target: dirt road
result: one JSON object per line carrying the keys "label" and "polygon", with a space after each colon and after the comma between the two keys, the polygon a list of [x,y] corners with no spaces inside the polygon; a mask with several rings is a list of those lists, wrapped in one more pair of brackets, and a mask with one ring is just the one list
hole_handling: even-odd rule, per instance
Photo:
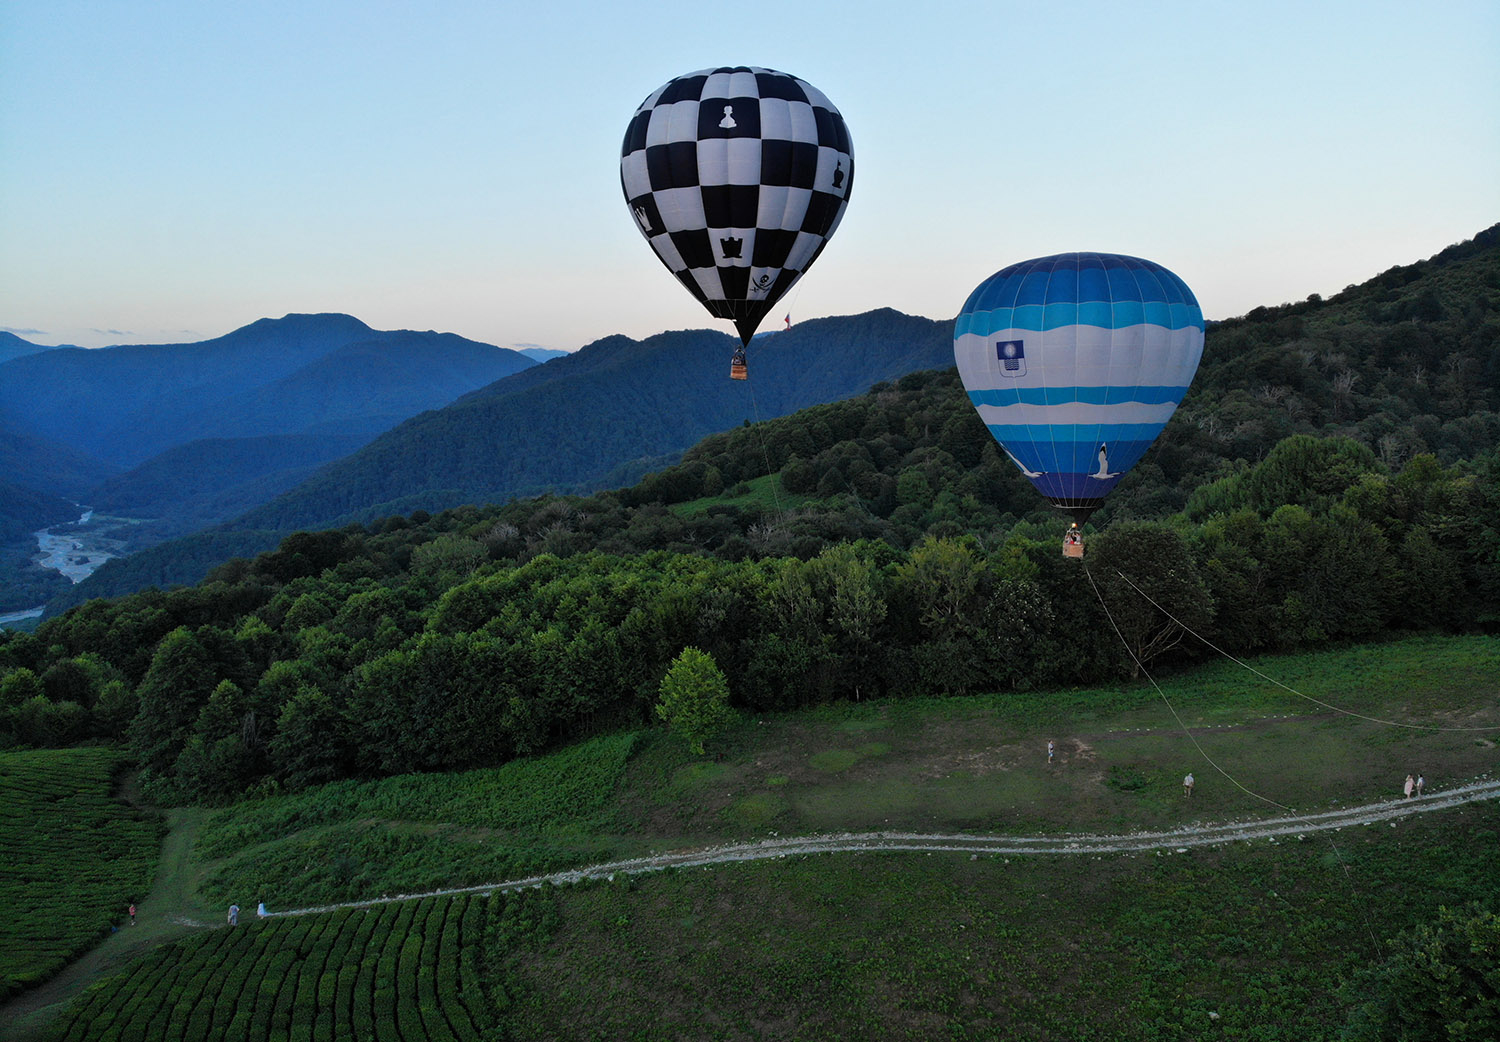
{"label": "dirt road", "polygon": [[1500,798],[1500,781],[1485,779],[1418,798],[1394,800],[1315,813],[1224,824],[1195,824],[1168,831],[1108,835],[1072,834],[1029,836],[879,832],[772,838],[755,842],[667,852],[488,885],[388,896],[375,900],[275,911],[272,916],[296,916],[426,897],[468,893],[491,893],[647,872],[822,853],[882,851],[951,852],[1001,856],[1068,855],[1159,851],[1184,852],[1193,847],[1294,838],[1348,828],[1368,827],[1415,815],[1449,809],[1470,802]]}

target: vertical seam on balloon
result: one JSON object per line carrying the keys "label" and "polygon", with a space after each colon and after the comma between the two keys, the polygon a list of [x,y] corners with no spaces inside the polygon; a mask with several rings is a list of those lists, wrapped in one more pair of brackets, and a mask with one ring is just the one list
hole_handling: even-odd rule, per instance
{"label": "vertical seam on balloon", "polygon": [[[1017,310],[1020,305],[1021,290],[1027,279],[1040,261],[1024,262],[1024,270],[1016,281],[1014,294],[1011,307],[1011,322],[1015,323]],[[1051,457],[1050,463],[1037,454],[1039,471],[1045,463],[1051,467],[1047,473],[1057,474],[1058,466],[1056,445],[1050,434],[1050,426],[1043,424],[1047,431],[1046,443]],[[1047,293],[1045,288],[1042,295],[1042,319],[1039,323],[1039,336],[1044,342],[1047,334],[1045,305]],[[1027,437],[1033,446],[1040,446],[1041,443],[1032,428],[1037,426],[1028,421],[1026,425]],[[1039,370],[1044,403],[1047,399],[1048,378],[1044,367]],[[1047,498],[1044,490],[1035,485],[1035,479],[1027,479]],[[1039,353],[1035,356],[1040,360],[1044,353]],[[1050,271],[1047,278],[1050,287]]]}

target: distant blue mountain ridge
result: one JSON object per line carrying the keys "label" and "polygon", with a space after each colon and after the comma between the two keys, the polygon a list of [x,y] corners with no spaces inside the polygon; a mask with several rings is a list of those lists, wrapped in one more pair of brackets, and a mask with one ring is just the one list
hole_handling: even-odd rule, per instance
{"label": "distant blue mountain ridge", "polygon": [[234,516],[298,483],[319,465],[344,455],[409,417],[446,404],[467,392],[538,363],[523,354],[446,333],[376,330],[349,315],[323,314],[264,319],[220,337],[194,344],[117,346],[109,349],[44,348],[7,333],[0,340],[0,483],[33,491],[21,520],[19,494],[0,504],[0,526],[15,512],[17,522],[35,527],[42,504],[81,502],[152,522],[131,530],[142,546]]}
{"label": "distant blue mountain ridge", "polygon": [[299,432],[331,422],[348,423],[372,435],[405,417],[445,404],[461,394],[537,363],[518,352],[472,341],[449,333],[375,330],[349,315],[325,314],[263,319],[218,338],[193,344],[120,346],[106,350],[58,348],[26,354],[0,365],[0,416],[24,432],[50,438],[116,466],[132,467],[169,448],[204,437],[248,437]]}

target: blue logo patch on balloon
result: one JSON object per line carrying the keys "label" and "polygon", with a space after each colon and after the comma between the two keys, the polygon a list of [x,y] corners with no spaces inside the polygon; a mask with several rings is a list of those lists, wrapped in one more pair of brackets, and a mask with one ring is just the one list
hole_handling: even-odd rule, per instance
{"label": "blue logo patch on balloon", "polygon": [[1026,369],[1024,347],[1024,342],[1020,340],[996,341],[996,349],[997,357],[1001,364],[1001,375],[1010,378],[1016,378],[1026,375]]}

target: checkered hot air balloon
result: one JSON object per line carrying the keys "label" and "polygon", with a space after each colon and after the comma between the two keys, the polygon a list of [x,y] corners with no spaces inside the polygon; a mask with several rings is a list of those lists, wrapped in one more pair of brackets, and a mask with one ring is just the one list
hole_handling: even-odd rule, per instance
{"label": "checkered hot air balloon", "polygon": [[[733,321],[744,346],[776,303],[817,258],[843,217],[855,174],[850,134],[840,113],[819,90],[795,76],[757,67],[723,67],[677,77],[649,95],[636,111],[625,133],[621,157],[621,187],[638,227],[666,267],[716,317]],[[743,379],[743,346],[736,356],[736,376]]]}
{"label": "checkered hot air balloon", "polygon": [[1193,293],[1179,277],[1157,263],[1133,257],[1099,253],[1066,253],[1010,265],[981,283],[970,295],[955,323],[955,359],[969,396],[989,430],[1018,467],[1050,503],[1072,514],[1081,525],[1158,436],[1185,394],[1199,364],[1204,344],[1204,319]]}

